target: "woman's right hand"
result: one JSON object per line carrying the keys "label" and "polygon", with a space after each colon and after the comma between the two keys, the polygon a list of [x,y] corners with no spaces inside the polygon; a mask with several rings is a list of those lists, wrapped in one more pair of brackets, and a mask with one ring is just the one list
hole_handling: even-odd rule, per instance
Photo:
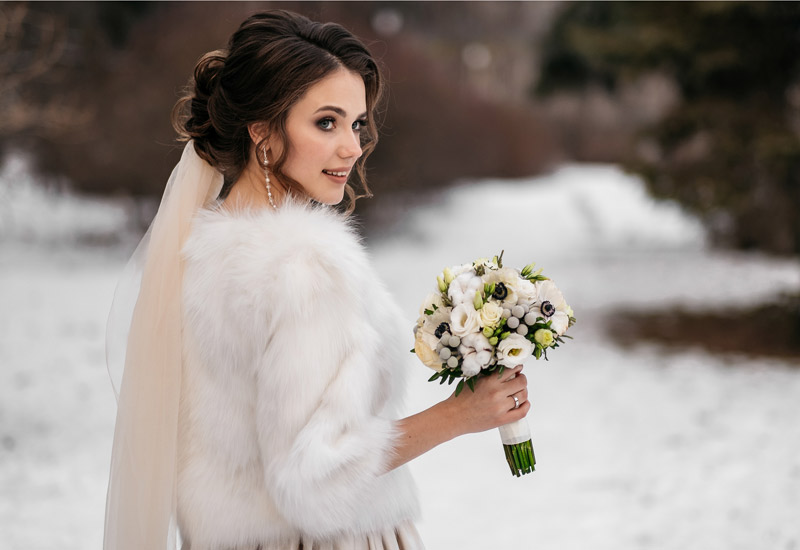
{"label": "woman's right hand", "polygon": [[[458,396],[452,394],[442,405],[447,406],[454,422],[459,426],[461,434],[480,432],[510,423],[525,417],[529,411],[531,406],[528,400],[527,379],[522,372],[522,364],[512,369],[507,369],[499,376],[495,374],[477,377],[474,393],[466,386]],[[515,396],[519,402],[519,407],[515,408]]]}

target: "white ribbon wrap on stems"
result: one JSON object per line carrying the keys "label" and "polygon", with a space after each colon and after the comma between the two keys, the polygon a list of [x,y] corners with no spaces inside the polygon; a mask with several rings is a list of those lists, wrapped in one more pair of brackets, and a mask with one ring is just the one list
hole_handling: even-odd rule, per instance
{"label": "white ribbon wrap on stems", "polygon": [[527,441],[531,439],[531,435],[529,425],[526,419],[524,418],[519,420],[499,427],[498,429],[500,434],[501,440],[504,445],[513,445]]}

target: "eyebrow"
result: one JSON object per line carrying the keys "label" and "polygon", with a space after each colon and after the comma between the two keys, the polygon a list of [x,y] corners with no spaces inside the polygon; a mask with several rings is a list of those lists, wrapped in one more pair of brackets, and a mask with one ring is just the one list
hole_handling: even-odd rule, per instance
{"label": "eyebrow", "polygon": [[[339,107],[329,105],[327,106],[323,106],[316,110],[314,114],[318,113],[322,111],[332,111],[334,112],[343,118],[346,118],[346,111]],[[358,118],[362,118],[368,116],[366,111],[361,114]]]}

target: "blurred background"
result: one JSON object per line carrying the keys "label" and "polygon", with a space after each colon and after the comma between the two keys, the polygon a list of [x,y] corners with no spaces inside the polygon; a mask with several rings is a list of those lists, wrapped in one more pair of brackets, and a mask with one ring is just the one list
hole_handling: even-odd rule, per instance
{"label": "blurred background", "polygon": [[[572,340],[544,362],[529,363],[537,472],[520,480],[509,478],[495,433],[466,437],[430,452],[413,463],[423,502],[422,532],[430,548],[586,548],[800,548],[800,247],[800,4],[785,2],[578,3],[564,2],[118,2],[96,3],[2,2],[0,11],[0,549],[99,548],[115,406],[105,369],[104,323],[118,274],[151,218],[179,151],[168,117],[200,54],[221,47],[245,16],[270,6],[294,10],[314,19],[339,22],[361,37],[381,60],[390,80],[379,145],[368,164],[374,199],[359,201],[358,215],[376,265],[404,308],[410,328],[441,267],[504,251],[507,264],[519,267],[535,260],[561,288],[578,317]],[[449,389],[425,383],[429,373],[409,356],[411,413],[447,396]]]}

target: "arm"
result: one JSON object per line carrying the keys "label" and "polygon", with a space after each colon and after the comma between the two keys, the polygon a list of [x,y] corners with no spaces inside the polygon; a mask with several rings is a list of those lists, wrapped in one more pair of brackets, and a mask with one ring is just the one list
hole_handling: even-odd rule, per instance
{"label": "arm", "polygon": [[[389,465],[390,470],[398,467],[421,455],[442,443],[461,435],[483,431],[509,423],[525,417],[530,409],[525,375],[521,374],[521,365],[499,376],[482,377],[477,381],[474,393],[466,388],[457,398],[454,393],[447,399],[419,413],[401,420],[397,423],[398,435]],[[521,403],[518,409],[513,408],[514,401],[510,396],[516,394]]]}

